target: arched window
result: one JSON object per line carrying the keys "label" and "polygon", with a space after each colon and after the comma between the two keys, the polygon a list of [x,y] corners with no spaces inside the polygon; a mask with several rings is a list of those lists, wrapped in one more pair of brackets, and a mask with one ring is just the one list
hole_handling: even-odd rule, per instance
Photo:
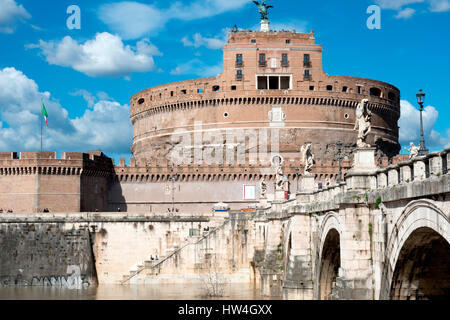
{"label": "arched window", "polygon": [[378,88],[370,88],[370,96],[382,97],[381,96],[381,90]]}
{"label": "arched window", "polygon": [[138,104],[141,105],[146,101],[144,100],[146,99],[142,98],[138,100]]}
{"label": "arched window", "polygon": [[219,92],[220,90],[220,86],[216,85],[212,87],[213,92]]}
{"label": "arched window", "polygon": [[396,94],[392,92],[389,92],[388,95],[388,99],[391,100],[395,101],[396,99]]}

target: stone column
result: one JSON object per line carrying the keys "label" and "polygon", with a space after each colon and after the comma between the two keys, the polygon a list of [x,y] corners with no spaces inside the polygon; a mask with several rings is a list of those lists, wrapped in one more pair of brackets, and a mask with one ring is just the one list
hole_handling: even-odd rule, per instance
{"label": "stone column", "polygon": [[285,267],[285,277],[283,283],[283,298],[289,300],[312,300],[314,297],[314,290],[311,249],[311,217],[306,214],[295,214],[291,220],[291,229],[292,231],[285,241],[287,256],[284,258],[288,260]]}
{"label": "stone column", "polygon": [[373,234],[373,223],[370,218],[370,211],[368,207],[360,205],[350,205],[340,211],[345,215],[345,228],[342,233],[340,240],[341,254],[341,263],[336,281],[336,286],[333,295],[333,299],[340,300],[372,300],[374,297],[374,284],[372,264],[373,257],[372,255],[371,242]]}

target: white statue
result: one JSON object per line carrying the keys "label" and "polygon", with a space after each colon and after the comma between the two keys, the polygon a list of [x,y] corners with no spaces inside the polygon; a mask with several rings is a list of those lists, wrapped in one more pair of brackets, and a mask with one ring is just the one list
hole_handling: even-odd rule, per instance
{"label": "white statue", "polygon": [[410,160],[418,156],[420,148],[419,146],[415,146],[413,142],[410,142],[410,147],[409,149],[405,147],[405,151],[406,150],[410,153],[409,157],[409,161]]}
{"label": "white statue", "polygon": [[304,175],[311,175],[311,170],[315,162],[314,159],[314,154],[313,156],[311,149],[312,145],[313,144],[309,143],[304,146],[302,146],[300,152],[301,150],[303,162],[305,167],[304,171]]}
{"label": "white statue", "polygon": [[280,155],[276,155],[272,157],[271,161],[272,165],[275,169],[276,179],[276,185],[275,183],[276,190],[282,190],[283,188],[284,181],[283,180],[284,175],[283,173],[282,166],[283,160],[281,156]]}
{"label": "white statue", "polygon": [[358,130],[358,134],[357,145],[358,148],[367,148],[371,146],[367,143],[366,144],[366,139],[368,135],[371,131],[371,122],[372,112],[368,108],[367,103],[368,105],[368,99],[363,99],[356,109],[356,121],[355,125],[354,130]]}
{"label": "white statue", "polygon": [[260,198],[262,199],[266,199],[267,189],[267,183],[265,181],[264,177],[263,177],[260,182]]}

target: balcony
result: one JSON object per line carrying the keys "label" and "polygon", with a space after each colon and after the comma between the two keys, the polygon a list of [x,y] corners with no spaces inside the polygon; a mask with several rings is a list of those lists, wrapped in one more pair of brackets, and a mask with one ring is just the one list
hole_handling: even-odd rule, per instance
{"label": "balcony", "polygon": [[236,80],[238,81],[242,81],[243,79],[243,74],[236,74]]}
{"label": "balcony", "polygon": [[267,66],[267,62],[265,60],[263,61],[259,61],[259,67],[266,67]]}
{"label": "balcony", "polygon": [[311,81],[312,79],[312,75],[304,75],[304,81]]}
{"label": "balcony", "polygon": [[282,67],[289,67],[289,61],[282,61],[281,64]]}
{"label": "balcony", "polygon": [[304,65],[305,68],[311,68],[312,66],[311,61],[304,61],[303,65]]}
{"label": "balcony", "polygon": [[238,68],[240,68],[244,66],[244,65],[243,61],[236,61],[235,67],[236,66]]}

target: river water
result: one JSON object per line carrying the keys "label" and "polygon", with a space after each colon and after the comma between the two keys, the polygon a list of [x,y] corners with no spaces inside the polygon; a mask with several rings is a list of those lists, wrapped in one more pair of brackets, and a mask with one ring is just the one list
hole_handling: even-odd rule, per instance
{"label": "river water", "polygon": [[65,288],[49,287],[0,287],[0,300],[224,300],[266,300],[271,298],[261,296],[260,289],[252,284],[229,284],[225,286],[223,297],[215,297],[213,298],[205,296],[206,291],[204,285],[200,284],[157,284],[153,285],[126,286],[112,285],[107,285],[93,286],[85,289],[73,290]]}

